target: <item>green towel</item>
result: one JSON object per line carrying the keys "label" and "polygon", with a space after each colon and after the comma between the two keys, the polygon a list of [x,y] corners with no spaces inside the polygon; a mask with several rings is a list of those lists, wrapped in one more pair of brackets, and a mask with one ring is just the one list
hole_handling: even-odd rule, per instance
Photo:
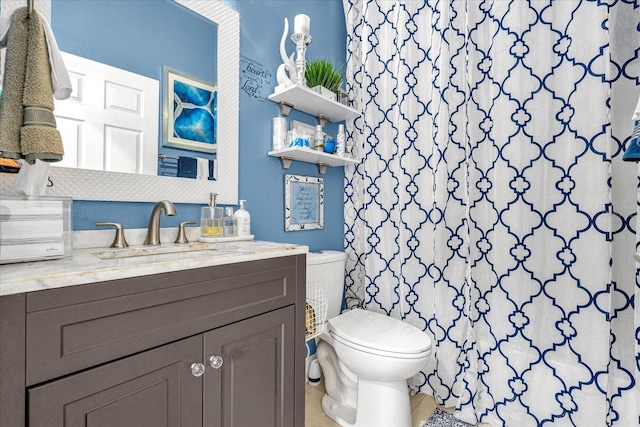
{"label": "green towel", "polygon": [[[7,130],[0,133],[0,156],[11,158],[23,158],[30,164],[34,164],[36,159],[49,162],[61,161],[64,153],[61,138],[56,126],[53,110],[54,106],[49,59],[43,24],[38,13],[28,14],[27,8],[21,8],[14,12],[8,38],[5,70],[5,86],[9,86],[11,93],[6,99],[4,89],[0,104],[0,121],[2,130],[8,123]],[[20,126],[16,132],[16,121]],[[20,90],[18,96],[13,92]],[[11,52],[12,48],[18,52]]]}
{"label": "green towel", "polygon": [[12,16],[9,32],[7,36],[7,48],[5,62],[5,68],[2,97],[0,99],[0,157],[19,159],[23,157],[20,145],[20,132],[23,122],[23,111],[22,100],[26,70],[28,33],[28,12],[26,7],[16,10]]}

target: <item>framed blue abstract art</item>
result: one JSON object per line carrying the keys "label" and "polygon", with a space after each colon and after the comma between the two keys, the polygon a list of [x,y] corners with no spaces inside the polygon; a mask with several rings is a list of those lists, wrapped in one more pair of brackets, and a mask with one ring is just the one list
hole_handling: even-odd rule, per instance
{"label": "framed blue abstract art", "polygon": [[204,81],[164,66],[163,71],[164,84],[163,97],[163,146],[213,153],[217,151],[217,127],[216,123],[217,115],[217,100],[218,90],[215,84]]}
{"label": "framed blue abstract art", "polygon": [[285,231],[294,231],[318,229],[322,229],[324,224],[324,190],[323,179],[319,178],[293,175],[285,175]]}

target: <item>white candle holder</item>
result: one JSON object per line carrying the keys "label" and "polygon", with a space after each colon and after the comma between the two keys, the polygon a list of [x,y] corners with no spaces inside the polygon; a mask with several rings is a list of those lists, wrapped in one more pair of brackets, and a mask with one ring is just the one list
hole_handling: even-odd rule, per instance
{"label": "white candle holder", "polygon": [[309,34],[303,33],[295,33],[291,36],[291,40],[295,43],[296,47],[296,52],[297,54],[295,63],[296,67],[296,77],[294,83],[299,84],[306,86],[306,80],[305,76],[306,62],[305,55],[307,46],[312,42],[312,38]]}

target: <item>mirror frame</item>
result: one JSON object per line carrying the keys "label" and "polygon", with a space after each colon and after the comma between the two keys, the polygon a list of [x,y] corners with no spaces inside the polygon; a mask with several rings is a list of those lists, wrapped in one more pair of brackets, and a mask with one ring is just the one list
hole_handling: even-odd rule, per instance
{"label": "mirror frame", "polygon": [[[217,69],[219,94],[217,117],[220,122],[218,129],[217,175],[218,179],[214,181],[172,177],[132,174],[51,166],[50,178],[54,185],[46,190],[46,196],[64,196],[79,200],[154,202],[164,199],[177,203],[193,203],[204,204],[209,203],[209,193],[218,193],[218,203],[234,205],[238,203],[238,178],[239,78],[239,32],[240,20],[238,12],[219,1],[185,0],[173,0],[218,25]],[[3,173],[0,177],[0,193],[11,194],[15,175]]]}

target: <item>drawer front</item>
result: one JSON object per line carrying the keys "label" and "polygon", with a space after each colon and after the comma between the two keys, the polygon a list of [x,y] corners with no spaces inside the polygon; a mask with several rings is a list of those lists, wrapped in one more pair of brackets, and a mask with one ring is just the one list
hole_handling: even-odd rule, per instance
{"label": "drawer front", "polygon": [[[27,299],[26,379],[29,386],[137,352],[295,303],[297,283],[296,259],[300,266],[300,257],[287,257],[154,275],[28,294]],[[102,298],[97,300],[93,291],[100,293]]]}

